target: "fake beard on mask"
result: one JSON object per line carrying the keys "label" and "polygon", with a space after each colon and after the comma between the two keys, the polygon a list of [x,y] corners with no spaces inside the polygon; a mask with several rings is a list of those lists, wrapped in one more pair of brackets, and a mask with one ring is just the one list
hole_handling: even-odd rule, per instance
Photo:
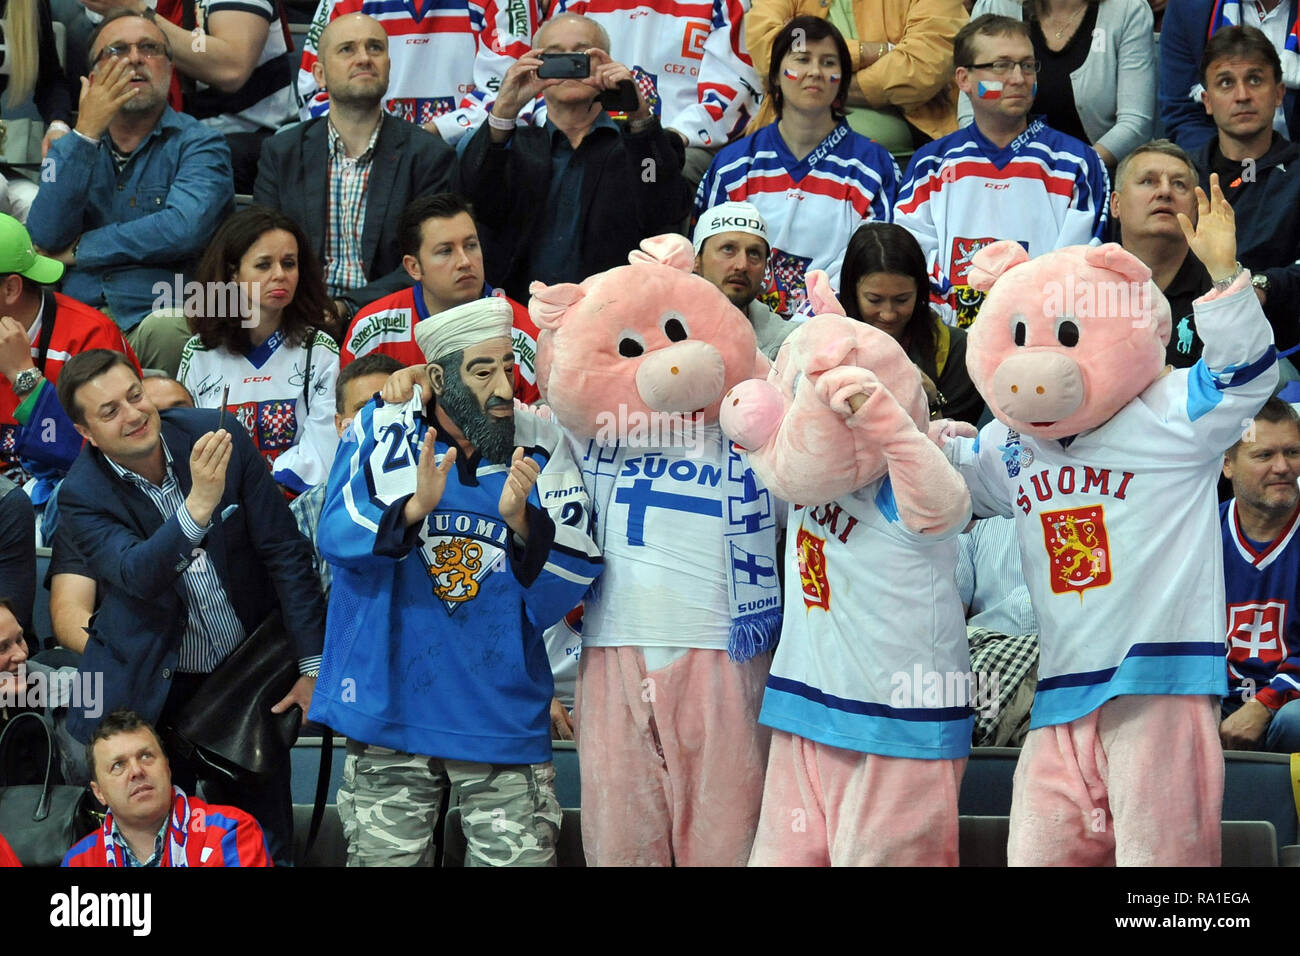
{"label": "fake beard on mask", "polygon": [[508,464],[513,454],[515,433],[513,416],[498,418],[488,413],[498,406],[513,407],[513,402],[494,395],[489,398],[485,409],[480,407],[478,400],[461,379],[458,369],[459,362],[445,378],[445,390],[439,400],[449,417],[461,430],[467,439],[480,453],[483,460],[495,464]]}

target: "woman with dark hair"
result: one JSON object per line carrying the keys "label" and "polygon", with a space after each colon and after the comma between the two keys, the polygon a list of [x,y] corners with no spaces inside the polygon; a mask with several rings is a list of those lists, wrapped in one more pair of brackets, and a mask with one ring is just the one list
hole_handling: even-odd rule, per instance
{"label": "woman with dark hair", "polygon": [[334,394],[339,365],[338,344],[319,328],[329,304],[321,268],[303,231],[294,220],[275,210],[254,206],[233,214],[218,230],[196,269],[203,296],[187,297],[186,313],[197,333],[186,343],[177,377],[193,395],[198,408],[220,408],[224,389],[231,389],[225,406],[247,430],[270,467],[275,479],[297,494],[326,479],[337,443]]}
{"label": "woman with dark hair", "polygon": [[859,228],[850,241],[840,275],[840,301],[848,317],[870,324],[895,338],[920,371],[933,418],[951,418],[977,424],[984,411],[984,404],[972,383],[966,368],[966,332],[945,324],[929,304],[929,283],[925,257],[915,238],[903,227],[887,223],[871,223]]}
{"label": "woman with dark hair", "polygon": [[845,121],[849,79],[849,51],[840,33],[824,19],[805,15],[792,20],[775,36],[765,89],[776,120],[718,152],[696,195],[696,214],[727,201],[748,201],[758,208],[767,224],[771,250],[763,300],[777,312],[790,316],[806,298],[804,276],[809,269],[824,269],[835,285],[844,251],[853,232],[865,219],[890,220],[899,177],[897,166],[884,148],[851,130]]}

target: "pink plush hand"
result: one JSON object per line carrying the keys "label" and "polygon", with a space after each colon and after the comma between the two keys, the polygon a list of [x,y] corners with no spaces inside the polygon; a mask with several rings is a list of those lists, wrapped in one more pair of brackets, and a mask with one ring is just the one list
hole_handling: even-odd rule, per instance
{"label": "pink plush hand", "polygon": [[751,451],[758,449],[765,445],[776,431],[785,413],[785,404],[782,394],[776,387],[762,380],[751,379],[735,385],[723,398],[720,409],[719,422],[726,436],[744,449]]}
{"label": "pink plush hand", "polygon": [[958,437],[975,438],[978,434],[978,429],[966,422],[947,419],[941,419],[930,423],[928,430],[928,436],[939,448],[943,448],[949,440]]}
{"label": "pink plush hand", "polygon": [[550,406],[544,405],[532,405],[524,403],[516,397],[514,400],[514,407],[516,415],[521,413],[530,414],[545,421],[554,421],[554,414]]}
{"label": "pink plush hand", "polygon": [[818,378],[815,386],[817,397],[834,411],[848,418],[856,413],[862,405],[878,389],[882,388],[879,378],[870,370],[855,366],[841,366],[824,371]]}

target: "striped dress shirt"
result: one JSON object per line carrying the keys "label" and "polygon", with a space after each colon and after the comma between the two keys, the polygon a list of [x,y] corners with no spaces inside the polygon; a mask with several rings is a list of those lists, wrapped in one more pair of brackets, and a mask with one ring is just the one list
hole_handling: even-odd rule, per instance
{"label": "striped dress shirt", "polygon": [[355,158],[349,157],[342,139],[332,123],[328,124],[328,152],[329,213],[327,227],[325,278],[329,295],[335,299],[367,284],[362,252],[362,235],[367,203],[367,191],[377,137],[383,121],[377,123],[365,151]]}

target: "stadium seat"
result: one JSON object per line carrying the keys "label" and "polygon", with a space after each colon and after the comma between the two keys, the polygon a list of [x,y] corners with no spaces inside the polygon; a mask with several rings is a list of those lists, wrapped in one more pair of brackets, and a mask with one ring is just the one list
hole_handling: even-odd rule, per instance
{"label": "stadium seat", "polygon": [[44,584],[51,558],[51,549],[39,546],[36,550],[36,587],[33,610],[33,631],[44,646],[54,646],[46,639],[52,639],[54,633],[50,612],[50,593]]}

